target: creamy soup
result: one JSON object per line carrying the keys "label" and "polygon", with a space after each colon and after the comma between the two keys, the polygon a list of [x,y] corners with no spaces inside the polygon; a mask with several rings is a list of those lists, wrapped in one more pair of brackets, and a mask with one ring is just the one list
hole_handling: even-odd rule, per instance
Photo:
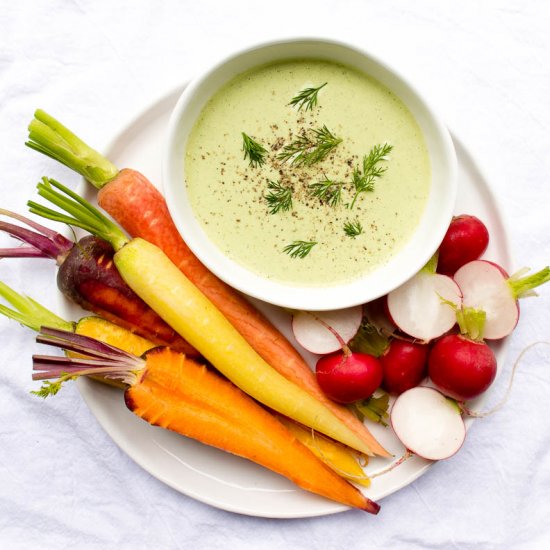
{"label": "creamy soup", "polygon": [[[418,224],[428,198],[431,180],[431,169],[427,148],[418,124],[401,100],[376,80],[350,67],[323,60],[299,59],[262,66],[241,74],[222,87],[205,105],[188,139],[185,156],[185,177],[190,203],[205,232],[226,256],[265,277],[292,284],[309,286],[332,285],[359,277],[387,262],[410,238]],[[377,147],[389,151],[372,166],[364,166],[363,159],[372,159]],[[334,145],[320,161],[314,154],[322,154],[326,144],[324,129],[330,133],[329,144]],[[316,101],[299,103],[300,96],[313,100],[315,94]],[[265,151],[254,157],[256,144]],[[315,162],[301,165],[300,157]],[[302,152],[303,156],[290,155],[292,151]]]}

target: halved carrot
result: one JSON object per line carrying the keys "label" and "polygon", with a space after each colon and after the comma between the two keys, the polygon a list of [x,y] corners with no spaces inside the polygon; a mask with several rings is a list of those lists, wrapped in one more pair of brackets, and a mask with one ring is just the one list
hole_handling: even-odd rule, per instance
{"label": "halved carrot", "polygon": [[285,417],[279,416],[278,419],[297,439],[309,449],[321,460],[337,473],[341,476],[348,480],[366,487],[370,486],[370,479],[363,470],[358,461],[358,455],[347,447],[340,444],[311,430],[306,429],[301,425]]}
{"label": "halved carrot", "polygon": [[71,333],[50,329],[44,329],[37,341],[77,351],[90,359],[72,359],[38,356],[34,356],[34,370],[43,372],[32,374],[35,380],[58,379],[49,383],[36,393],[44,397],[57,393],[63,381],[83,375],[101,374],[117,378],[130,385],[125,394],[125,401],[128,408],[149,423],[171,430],[209,445],[251,460],[290,479],[300,487],[335,501],[376,514],[380,507],[367,498],[356,488],[334,472],[303,445],[272,415],[231,383],[205,367],[168,348],[154,348],[141,359],[111,347],[107,347],[92,339],[76,336]]}
{"label": "halved carrot", "polygon": [[341,422],[345,423],[368,447],[368,453],[388,457],[389,453],[381,446],[364,425],[348,409],[329,400],[321,390],[311,369],[286,338],[264,316],[236,291],[224,283],[209,271],[188,248],[178,231],[170,215],[164,198],[145,176],[133,170],[125,169],[118,171],[110,161],[88,146],[54,118],[38,109],[29,126],[29,137],[28,146],[59,161],[82,175],[100,190],[98,199],[101,206],[133,237],[140,237],[158,246],[194,285],[214,304],[266,362],[288,379],[325,404]]}

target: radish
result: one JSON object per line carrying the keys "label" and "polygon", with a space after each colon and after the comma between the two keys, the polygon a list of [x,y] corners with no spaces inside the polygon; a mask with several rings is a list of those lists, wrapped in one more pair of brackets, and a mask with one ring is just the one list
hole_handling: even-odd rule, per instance
{"label": "radish", "polygon": [[439,460],[448,458],[456,453],[461,447],[465,439],[466,431],[460,408],[453,401],[448,399],[437,390],[427,387],[415,387],[401,394],[394,403],[390,414],[392,428],[399,439],[408,450],[421,457],[431,460]]}
{"label": "radish", "polygon": [[321,357],[316,363],[316,375],[319,385],[325,394],[333,400],[342,403],[351,403],[358,400],[369,398],[381,384],[383,375],[381,364],[375,356],[364,353],[353,352],[338,331],[316,315],[308,313],[313,319],[337,340],[340,351]]}
{"label": "radish", "polygon": [[427,374],[427,363],[429,347],[425,344],[413,343],[399,339],[392,339],[388,347],[383,354],[379,357],[383,371],[383,380],[382,387],[387,391],[391,393],[400,394],[420,384]]}
{"label": "radish", "polygon": [[420,272],[404,284],[388,294],[387,299],[388,312],[396,326],[407,334],[422,341],[427,342],[442,335],[451,329],[456,322],[455,313],[450,304],[460,307],[462,300],[460,289],[453,279],[445,275],[435,273],[437,262],[437,253]]}
{"label": "radish", "polygon": [[511,277],[501,267],[494,263],[482,260],[476,260],[466,264],[456,272],[454,278],[463,293],[463,302],[465,306],[483,310],[486,314],[484,338],[489,339],[500,339],[510,334],[516,326],[519,319],[519,309],[518,298],[535,295],[534,288],[550,280],[550,268],[546,267],[533,275],[522,277],[526,270],[522,270]]}
{"label": "radish", "polygon": [[460,267],[470,261],[478,259],[485,251],[489,242],[489,234],[485,225],[475,216],[465,214],[454,217],[439,248],[439,256],[437,270],[440,273],[452,276]]}
{"label": "radish", "polygon": [[321,357],[316,365],[316,372],[318,383],[327,396],[335,401],[342,403],[348,403],[369,398],[382,383],[383,374],[382,367],[379,360],[373,356],[366,354],[349,352],[347,355],[345,351]]}
{"label": "radish", "polygon": [[298,343],[307,350],[316,354],[329,354],[340,350],[342,346],[337,334],[345,344],[354,337],[360,327],[362,318],[362,306],[356,306],[341,310],[325,311],[313,313],[301,311],[294,314],[292,322],[293,333]]}
{"label": "radish", "polygon": [[431,350],[428,361],[429,376],[434,384],[442,393],[459,401],[465,401],[475,397],[487,390],[494,380],[497,372],[497,363],[493,352],[489,346],[481,341],[474,341],[462,335],[447,335],[438,341]]}

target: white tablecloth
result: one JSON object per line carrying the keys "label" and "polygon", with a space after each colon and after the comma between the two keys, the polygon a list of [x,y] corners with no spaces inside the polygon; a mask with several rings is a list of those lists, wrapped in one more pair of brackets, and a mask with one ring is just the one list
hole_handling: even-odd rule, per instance
{"label": "white tablecloth", "polygon": [[[544,267],[550,259],[550,70],[550,12],[546,0],[462,2],[388,0],[382,1],[279,0],[275,2],[233,1],[14,1],[0,0],[0,149],[1,207],[23,212],[39,176],[67,174],[65,170],[25,148],[26,125],[38,105],[86,129],[86,139],[100,150],[122,123],[149,101],[191,77],[207,63],[232,50],[270,38],[297,35],[320,35],[349,41],[387,60],[414,82],[485,169],[509,226],[516,266]],[[2,350],[0,413],[0,548],[205,548],[268,549],[351,548],[541,548],[550,543],[550,424],[548,420],[548,397],[550,393],[549,350],[542,347],[530,351],[521,366],[510,403],[499,413],[474,425],[462,450],[452,459],[435,465],[424,477],[382,501],[382,510],[376,518],[354,510],[328,517],[297,520],[272,520],[241,516],[212,508],[173,491],[135,465],[100,428],[73,385],[45,403],[30,395],[30,354],[38,349],[31,332],[0,318]],[[48,261],[21,260],[0,262],[0,279],[54,307],[54,268]],[[517,354],[531,342],[549,339],[550,284],[538,298],[524,301],[520,323],[512,337],[505,372],[509,372]],[[494,385],[494,399],[505,390],[505,375]]]}

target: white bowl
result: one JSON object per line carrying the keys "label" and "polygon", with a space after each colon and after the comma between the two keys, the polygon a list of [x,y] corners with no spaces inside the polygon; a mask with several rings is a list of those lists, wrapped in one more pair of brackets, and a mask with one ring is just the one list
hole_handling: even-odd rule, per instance
{"label": "white bowl", "polygon": [[[202,262],[221,279],[238,290],[261,300],[284,307],[308,310],[332,310],[368,302],[386,294],[402,284],[420,270],[437,249],[450,222],[455,204],[457,163],[456,156],[449,133],[418,93],[404,79],[382,62],[354,47],[337,42],[320,39],[297,39],[265,43],[233,55],[215,65],[193,80],[180,97],[170,119],[163,158],[163,184],[169,209],[176,225],[189,247]],[[372,76],[388,88],[403,101],[415,118],[424,135],[431,163],[432,183],[424,213],[417,228],[410,239],[386,264],[359,278],[338,285],[323,287],[300,286],[268,279],[227,258],[205,233],[195,216],[187,196],[184,172],[184,158],[187,139],[204,105],[220,87],[236,76],[256,66],[291,58],[310,58],[325,59],[348,65]]]}

